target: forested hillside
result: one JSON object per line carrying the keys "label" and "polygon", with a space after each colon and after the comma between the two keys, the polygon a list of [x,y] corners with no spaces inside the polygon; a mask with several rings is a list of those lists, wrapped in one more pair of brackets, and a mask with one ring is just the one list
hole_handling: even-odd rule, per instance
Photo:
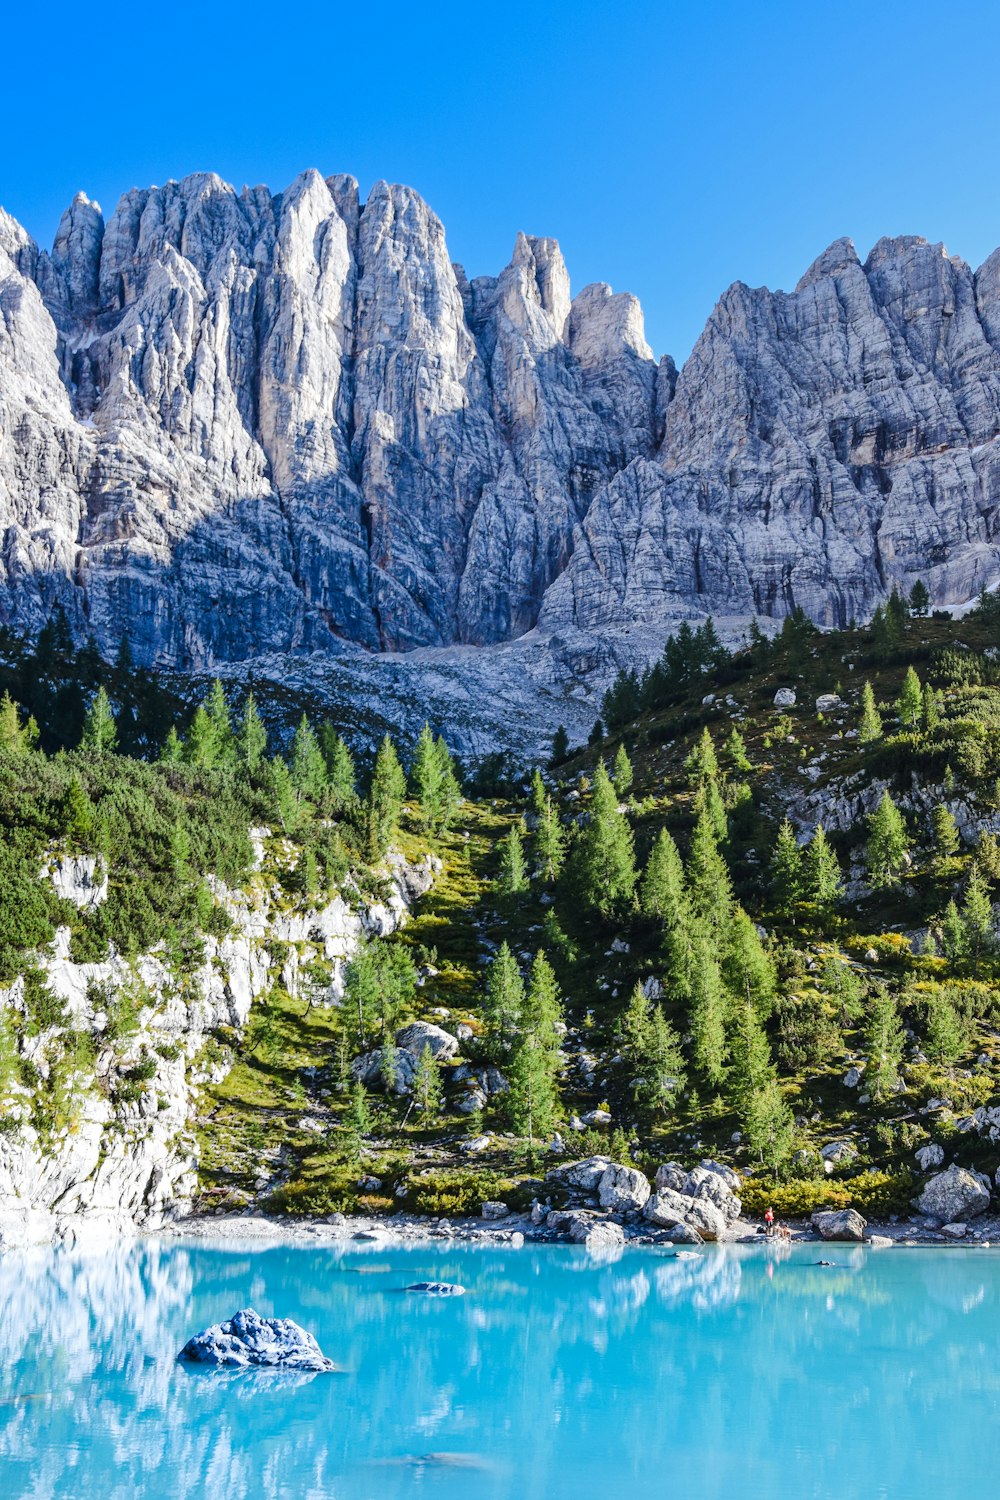
{"label": "forested hillside", "polygon": [[[749,1210],[772,1198],[787,1215],[844,1202],[883,1212],[903,1211],[918,1188],[918,1156],[994,1166],[1000,1050],[995,897],[1000,874],[1000,608],[990,596],[961,621],[929,615],[919,587],[907,603],[894,596],[867,627],[822,635],[796,613],[772,642],[755,629],[742,650],[724,650],[710,625],[681,630],[649,673],[618,678],[587,747],[573,753],[559,735],[551,764],[522,772],[497,756],[463,786],[443,739],[428,728],[414,746],[382,746],[359,766],[337,731],[302,717],[293,733],[272,744],[252,692],[230,702],[218,683],[192,712],[122,654],[113,668],[59,640],[58,623],[35,647],[7,638],[0,713],[0,1146],[9,1166],[29,1130],[34,1151],[58,1157],[97,1105],[139,1138],[145,1120],[176,1107],[189,1158],[188,1199],[202,1209],[255,1202],[272,1210],[473,1212],[489,1198],[524,1205],[553,1191],[540,1180],[561,1155],[599,1153],[644,1164],[712,1155],[748,1173],[741,1192]],[[191,1095],[171,1094],[165,1078],[183,1051]]]}

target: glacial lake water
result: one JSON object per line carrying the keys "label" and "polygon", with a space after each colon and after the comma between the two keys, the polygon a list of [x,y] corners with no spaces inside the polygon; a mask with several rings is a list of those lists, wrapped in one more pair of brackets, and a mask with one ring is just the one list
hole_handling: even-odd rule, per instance
{"label": "glacial lake water", "polygon": [[[976,1249],[708,1248],[698,1260],[678,1260],[657,1249],[634,1249],[604,1262],[572,1248],[216,1247],[195,1241],[143,1242],[95,1254],[44,1250],[0,1257],[0,1493],[5,1500],[287,1497],[291,1500],[453,1500],[574,1500],[689,1496],[749,1500],[780,1494],[798,1500],[923,1500],[944,1495],[994,1496],[1000,1481],[1000,1252]],[[309,1377],[193,1373],[175,1360],[189,1334],[248,1305],[265,1315],[291,1316],[311,1331],[344,1373]],[[459,1280],[468,1296],[436,1301],[402,1293],[408,1281]]]}

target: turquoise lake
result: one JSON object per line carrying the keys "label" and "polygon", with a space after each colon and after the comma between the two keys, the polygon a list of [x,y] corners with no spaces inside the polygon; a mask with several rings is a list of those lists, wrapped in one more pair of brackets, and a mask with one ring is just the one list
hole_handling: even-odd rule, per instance
{"label": "turquoise lake", "polygon": [[[92,1255],[45,1250],[0,1258],[0,1494],[7,1500],[292,1497],[296,1500],[391,1500],[405,1496],[580,1500],[584,1497],[655,1497],[931,1500],[942,1495],[993,1496],[1000,1482],[1000,1252],[973,1249],[711,1248],[691,1262],[648,1247],[603,1262],[570,1248],[493,1249],[341,1247],[215,1248],[194,1241],[146,1242]],[[316,1376],[192,1373],[174,1359],[189,1334],[248,1305],[265,1315],[290,1316],[311,1331],[344,1373]],[[421,1279],[460,1281],[470,1295],[443,1301],[405,1295],[402,1286]],[[831,1268],[813,1265],[820,1254],[839,1262]]]}

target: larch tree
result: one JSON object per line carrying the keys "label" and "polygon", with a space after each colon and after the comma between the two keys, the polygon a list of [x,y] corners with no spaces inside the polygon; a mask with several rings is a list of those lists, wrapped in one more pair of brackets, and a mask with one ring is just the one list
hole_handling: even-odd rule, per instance
{"label": "larch tree", "polygon": [[117,729],[109,697],[102,684],[94,696],[85,716],[81,748],[97,758],[113,751],[117,740]]}
{"label": "larch tree", "polygon": [[557,1028],[562,1018],[559,993],[554,974],[543,951],[539,951],[535,958],[522,1010],[521,1022],[509,1069],[510,1090],[502,1097],[512,1125],[518,1134],[526,1135],[532,1151],[537,1136],[547,1136],[558,1122],[560,1111],[558,1079],[560,1071],[560,1038]]}
{"label": "larch tree", "polygon": [[873,690],[870,681],[866,680],[862,688],[861,716],[859,726],[859,739],[861,743],[871,743],[881,738],[883,731],[883,723],[878,710]]}
{"label": "larch tree", "polygon": [[484,1027],[484,1046],[488,1059],[501,1066],[512,1050],[519,1030],[524,1002],[524,983],[516,960],[508,943],[504,940],[489,966],[482,1008]]}
{"label": "larch tree", "polygon": [[896,885],[908,857],[908,840],[902,815],[886,789],[877,808],[868,818],[868,834],[866,860],[870,883],[875,889]]}
{"label": "larch tree", "polygon": [[586,905],[606,916],[626,906],[633,898],[636,882],[633,834],[627,819],[619,810],[618,797],[601,760],[595,773],[589,811],[590,817],[577,842],[575,863],[581,896]]}

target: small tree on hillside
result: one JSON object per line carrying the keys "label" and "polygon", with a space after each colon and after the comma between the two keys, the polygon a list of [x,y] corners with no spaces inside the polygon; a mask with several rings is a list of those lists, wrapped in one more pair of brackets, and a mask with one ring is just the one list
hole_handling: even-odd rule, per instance
{"label": "small tree on hillside", "polygon": [[524,1002],[524,985],[518,964],[508,944],[504,940],[489,966],[482,1010],[484,1025],[484,1049],[489,1060],[502,1065],[512,1048],[519,1030]]}
{"label": "small tree on hillside", "polygon": [[900,872],[906,862],[908,854],[908,841],[902,816],[889,794],[885,791],[877,809],[868,817],[868,837],[866,859],[870,882],[874,888],[887,887],[898,883]]}
{"label": "small tree on hillside", "polygon": [[881,738],[883,731],[883,723],[878,710],[873,690],[870,682],[866,680],[862,690],[861,715],[859,727],[859,739],[861,743],[871,743]]}
{"label": "small tree on hillside", "polygon": [[529,1149],[533,1149],[536,1136],[547,1136],[558,1122],[560,1107],[558,1080],[560,1065],[558,1023],[562,1020],[559,993],[554,974],[543,952],[539,951],[535,959],[522,1011],[521,1024],[509,1070],[510,1089],[503,1099],[512,1126],[517,1133],[528,1137]]}
{"label": "small tree on hillside", "polygon": [[912,665],[907,668],[897,704],[897,713],[901,727],[914,730],[919,724],[922,716],[923,700],[922,688],[916,672]]}
{"label": "small tree on hillside", "polygon": [[102,684],[98,689],[88,709],[85,717],[81,747],[96,758],[113,751],[117,738],[117,731],[109,697]]}

